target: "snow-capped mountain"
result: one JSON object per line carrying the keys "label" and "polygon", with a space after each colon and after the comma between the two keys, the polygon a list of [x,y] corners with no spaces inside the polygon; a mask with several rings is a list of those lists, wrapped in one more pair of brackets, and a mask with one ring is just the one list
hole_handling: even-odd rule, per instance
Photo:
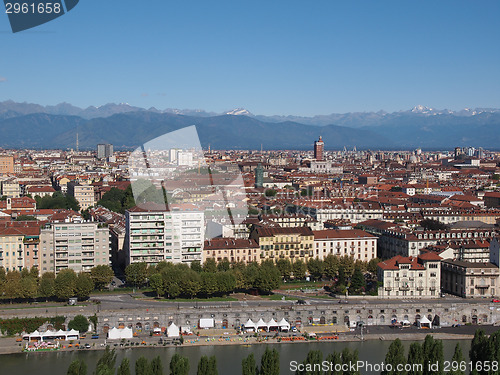
{"label": "snow-capped mountain", "polygon": [[243,108],[238,108],[225,112],[226,115],[238,115],[253,116],[253,114],[247,110]]}

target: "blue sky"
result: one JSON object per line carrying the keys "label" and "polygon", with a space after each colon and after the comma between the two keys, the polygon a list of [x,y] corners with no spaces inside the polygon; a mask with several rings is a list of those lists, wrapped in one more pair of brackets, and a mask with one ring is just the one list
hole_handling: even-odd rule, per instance
{"label": "blue sky", "polygon": [[10,99],[45,104],[54,104],[65,101],[80,106],[99,105],[111,102],[125,102],[142,107],[203,109],[218,112],[242,106],[256,114],[308,115],[382,110],[391,111],[404,110],[420,104],[437,108],[460,109],[466,107],[500,107],[500,2],[496,0],[468,1],[341,1],[327,0],[301,1],[263,0],[245,1],[83,0],[71,12],[49,23],[28,31],[12,35],[6,14],[0,14],[0,100]]}

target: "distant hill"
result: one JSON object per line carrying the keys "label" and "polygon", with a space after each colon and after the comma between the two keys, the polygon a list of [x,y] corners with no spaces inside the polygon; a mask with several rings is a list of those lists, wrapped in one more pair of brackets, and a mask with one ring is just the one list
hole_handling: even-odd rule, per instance
{"label": "distant hill", "polygon": [[343,114],[302,118],[273,116],[256,116],[241,108],[219,115],[203,111],[142,109],[124,104],[109,104],[99,107],[79,108],[66,103],[45,107],[34,104],[6,101],[0,103],[0,148],[74,148],[78,130],[80,148],[95,148],[97,143],[108,142],[114,144],[116,148],[133,148],[165,133],[195,124],[203,146],[221,149],[258,149],[262,147],[266,149],[311,149],[314,141],[321,135],[327,149],[341,149],[345,146],[349,148],[355,146],[359,149],[404,149],[420,147],[428,149],[448,149],[458,146],[472,146],[498,149],[500,144],[500,109],[479,109],[456,112],[445,110],[441,111],[421,106],[416,107],[411,110],[391,113],[381,112]]}

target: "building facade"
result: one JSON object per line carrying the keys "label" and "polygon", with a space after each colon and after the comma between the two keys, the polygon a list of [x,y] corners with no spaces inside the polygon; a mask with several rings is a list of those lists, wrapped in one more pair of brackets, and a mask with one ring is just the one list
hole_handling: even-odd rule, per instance
{"label": "building facade", "polygon": [[315,251],[314,255],[323,260],[327,255],[344,256],[348,256],[352,257],[356,260],[369,261],[377,257],[377,237],[364,231],[356,229],[346,230],[327,229],[314,232]]}
{"label": "building facade", "polygon": [[405,298],[409,297],[416,298],[436,298],[440,297],[441,266],[440,265],[441,257],[435,253],[429,252],[416,257],[411,257],[396,256],[378,264],[378,277],[379,281],[383,282],[383,286],[379,288],[378,295],[384,298]]}
{"label": "building facade", "polygon": [[64,269],[72,269],[76,272],[88,271],[97,265],[110,265],[110,256],[109,233],[108,228],[100,223],[83,221],[80,216],[71,221],[51,222],[46,224],[40,231],[40,251],[41,255],[40,268],[40,273],[53,272],[57,273]]}
{"label": "building facade", "polygon": [[94,194],[94,187],[91,185],[83,185],[78,183],[72,182],[67,183],[67,193],[75,198],[79,204],[81,210],[85,210],[95,205]]}
{"label": "building facade", "polygon": [[442,287],[444,291],[453,294],[466,298],[471,297],[492,297],[498,295],[498,285],[500,272],[498,266],[491,263],[484,263],[460,261],[451,259],[446,259],[442,261]]}
{"label": "building facade", "polygon": [[251,234],[250,238],[255,240],[259,244],[261,261],[268,259],[276,260],[281,259],[288,259],[292,262],[298,259],[305,261],[314,256],[314,233],[309,227],[271,228],[260,227],[255,229]]}
{"label": "building facade", "polygon": [[127,256],[127,264],[142,262],[152,265],[165,261],[176,263],[190,263],[195,260],[202,261],[202,252],[204,236],[204,213],[200,211],[167,211],[163,204],[163,209],[158,205],[149,205],[149,208],[134,207],[126,212],[126,233],[125,244]]}
{"label": "building facade", "polygon": [[249,239],[221,238],[213,238],[204,242],[203,255],[203,262],[209,259],[214,259],[216,263],[226,259],[230,262],[242,262],[247,264],[253,262],[260,263],[260,249],[258,244],[255,240]]}

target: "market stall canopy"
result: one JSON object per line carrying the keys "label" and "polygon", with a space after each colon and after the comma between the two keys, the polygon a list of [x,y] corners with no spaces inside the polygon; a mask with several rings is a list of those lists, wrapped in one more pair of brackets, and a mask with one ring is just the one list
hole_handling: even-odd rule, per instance
{"label": "market stall canopy", "polygon": [[290,325],[283,317],[278,324],[281,329],[290,329]]}
{"label": "market stall canopy", "polygon": [[174,324],[176,323],[172,323],[167,329],[167,336],[170,337],[179,337],[180,335],[180,331],[179,327]]}

